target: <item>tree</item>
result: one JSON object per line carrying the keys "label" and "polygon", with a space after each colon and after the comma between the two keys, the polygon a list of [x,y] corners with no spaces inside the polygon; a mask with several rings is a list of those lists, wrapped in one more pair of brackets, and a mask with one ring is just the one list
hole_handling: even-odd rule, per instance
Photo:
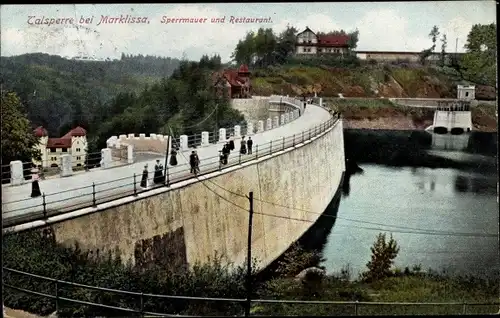
{"label": "tree", "polygon": [[496,61],[497,53],[496,30],[496,24],[494,23],[487,25],[483,25],[477,24],[473,26],[467,37],[467,42],[464,47],[466,48],[467,52],[463,57],[460,64],[461,72],[465,79],[479,84],[492,86],[496,88]]}
{"label": "tree", "polygon": [[41,159],[41,154],[39,150],[35,148],[39,141],[33,132],[30,122],[22,111],[22,106],[19,98],[15,92],[2,93],[1,100],[1,116],[1,126],[2,138],[1,142],[2,150],[2,164],[8,164],[14,160],[20,160],[24,162],[32,161],[32,159],[39,160]]}
{"label": "tree", "polygon": [[437,39],[440,33],[439,30],[439,29],[435,24],[431,30],[429,34],[429,36],[432,40],[433,44],[431,50],[433,52],[435,51]]}
{"label": "tree", "polygon": [[386,233],[379,233],[375,242],[371,248],[372,255],[371,256],[371,261],[367,262],[368,271],[363,274],[363,278],[368,281],[372,281],[387,277],[390,275],[390,269],[396,257],[399,252],[399,247],[396,242],[393,238],[391,233],[390,241],[386,242]]}
{"label": "tree", "polygon": [[359,40],[359,32],[356,28],[356,30],[348,34],[349,38],[348,42],[349,48],[351,51],[357,48],[357,44]]}
{"label": "tree", "polygon": [[441,65],[443,66],[445,65],[446,51],[447,43],[447,39],[446,34],[443,34],[441,40],[442,43],[441,48],[441,53],[440,57],[441,61]]}

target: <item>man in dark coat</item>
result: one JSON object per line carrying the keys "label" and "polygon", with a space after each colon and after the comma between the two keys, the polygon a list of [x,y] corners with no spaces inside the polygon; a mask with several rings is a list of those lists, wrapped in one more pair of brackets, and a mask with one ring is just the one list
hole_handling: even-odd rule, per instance
{"label": "man in dark coat", "polygon": [[223,158],[223,164],[226,165],[228,164],[228,157],[230,153],[230,148],[229,143],[227,143],[223,146],[222,150]]}
{"label": "man in dark coat", "polygon": [[234,140],[231,138],[230,137],[229,144],[229,150],[231,151],[235,149],[235,147]]}
{"label": "man in dark coat", "polygon": [[199,167],[199,158],[196,152],[196,151],[193,150],[190,156],[190,160],[191,172],[192,173],[196,174],[200,172]]}
{"label": "man in dark coat", "polygon": [[249,139],[247,141],[248,154],[252,154],[253,139],[252,141],[251,137],[249,137]]}

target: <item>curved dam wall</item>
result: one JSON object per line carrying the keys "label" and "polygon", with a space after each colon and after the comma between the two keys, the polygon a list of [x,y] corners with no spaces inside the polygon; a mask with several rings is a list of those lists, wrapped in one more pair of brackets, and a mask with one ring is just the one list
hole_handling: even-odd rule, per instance
{"label": "curved dam wall", "polygon": [[[120,255],[123,262],[132,261],[135,265],[146,267],[152,263],[178,267],[192,266],[196,261],[203,262],[218,255],[223,257],[225,262],[240,264],[245,261],[247,250],[248,218],[249,202],[247,198],[231,194],[227,190],[247,195],[250,191],[254,191],[254,204],[252,256],[259,260],[259,266],[265,267],[278,257],[310,228],[329,204],[340,184],[345,165],[342,121],[340,119],[335,125],[321,135],[305,143],[276,154],[243,164],[239,169],[222,173],[202,182],[196,182],[177,189],[162,189],[163,192],[110,208],[50,225],[57,242],[72,245],[77,241],[81,248],[101,253],[111,251]],[[245,209],[245,211],[224,200],[221,196]],[[289,209],[275,204],[298,208]],[[276,204],[262,203],[259,199]],[[297,209],[318,212],[309,213]],[[261,214],[281,216],[274,217]]]}
{"label": "curved dam wall", "polygon": [[[231,99],[231,106],[242,113],[247,121],[252,121],[265,120],[269,117],[274,117],[280,113],[275,111],[270,112],[270,109],[280,109],[279,104],[269,104],[269,97],[264,97],[254,96],[250,99]],[[287,104],[283,103],[282,110],[289,112],[294,110],[295,108]]]}

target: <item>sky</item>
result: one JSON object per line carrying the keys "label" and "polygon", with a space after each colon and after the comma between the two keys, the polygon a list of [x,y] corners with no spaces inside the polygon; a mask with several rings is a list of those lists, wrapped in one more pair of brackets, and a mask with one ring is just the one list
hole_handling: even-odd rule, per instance
{"label": "sky", "polygon": [[[325,32],[342,29],[346,31],[359,30],[358,50],[381,51],[420,51],[431,46],[432,42],[428,35],[434,24],[448,37],[448,51],[455,51],[456,39],[458,39],[458,52],[463,52],[468,33],[473,25],[496,23],[496,5],[495,1],[471,1],[382,2],[310,3],[250,3],[160,4],[94,4],[44,5],[2,5],[0,10],[1,20],[1,56],[8,56],[39,52],[71,57],[82,55],[100,58],[120,58],[122,53],[136,55],[140,54],[197,60],[204,54],[219,54],[224,62],[228,61],[239,39],[243,38],[247,31],[257,31],[259,27],[272,28],[277,34],[290,25],[302,31],[307,26],[314,31]],[[145,17],[145,23],[126,23],[112,24],[110,17]],[[168,18],[206,18],[205,23],[162,23]],[[261,23],[256,20],[252,23],[230,23],[231,16],[235,17],[262,18]],[[52,25],[35,24],[36,19],[53,19]],[[225,23],[212,23],[210,19],[225,17]],[[103,16],[108,18],[107,23],[100,23]]]}

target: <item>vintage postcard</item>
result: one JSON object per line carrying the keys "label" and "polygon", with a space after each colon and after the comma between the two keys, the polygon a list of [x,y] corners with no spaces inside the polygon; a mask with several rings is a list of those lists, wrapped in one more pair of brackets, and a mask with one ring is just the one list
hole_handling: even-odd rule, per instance
{"label": "vintage postcard", "polygon": [[497,45],[496,2],[490,1],[415,2],[136,4],[1,5],[1,140],[3,300],[4,317],[110,316],[223,316],[496,314],[500,312],[498,276],[500,272],[497,148]]}

